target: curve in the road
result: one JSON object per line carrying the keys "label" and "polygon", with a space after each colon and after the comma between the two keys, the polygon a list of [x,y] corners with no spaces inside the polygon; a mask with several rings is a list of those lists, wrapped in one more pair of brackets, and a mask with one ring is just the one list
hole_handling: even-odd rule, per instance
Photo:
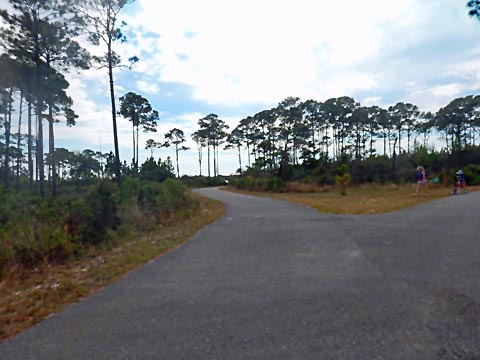
{"label": "curve in the road", "polygon": [[303,206],[286,202],[225,192],[217,189],[201,189],[199,193],[227,203],[227,213],[222,219],[202,230],[187,243],[83,301],[77,303],[0,346],[0,359],[329,359],[429,359],[480,358],[480,243],[478,215],[480,208],[480,192],[439,200],[389,214],[360,216],[322,214]]}

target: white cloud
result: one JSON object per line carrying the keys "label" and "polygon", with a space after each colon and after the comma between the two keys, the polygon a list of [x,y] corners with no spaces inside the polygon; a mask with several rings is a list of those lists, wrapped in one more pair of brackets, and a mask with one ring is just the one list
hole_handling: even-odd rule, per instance
{"label": "white cloud", "polygon": [[152,83],[146,82],[148,81],[139,80],[136,84],[137,88],[142,91],[142,92],[147,94],[151,94],[156,95],[154,94],[159,94],[159,89],[158,84]]}
{"label": "white cloud", "polygon": [[378,105],[382,102],[382,98],[379,96],[371,96],[373,97],[368,97],[362,100],[361,103],[362,106],[369,106]]}
{"label": "white cloud", "polygon": [[[301,0],[294,3],[287,1],[259,1],[248,0],[238,3],[214,0],[202,1],[185,1],[163,4],[153,0],[141,0],[137,3],[141,9],[128,24],[140,24],[143,30],[161,35],[156,40],[158,54],[142,62],[140,71],[146,71],[164,81],[184,83],[193,86],[195,98],[209,102],[235,105],[251,102],[273,103],[290,94],[307,97],[319,94],[325,96],[371,89],[377,81],[370,75],[354,71],[350,67],[375,57],[382,49],[381,42],[384,37],[382,26],[386,23],[400,19],[406,23],[414,0],[389,3],[380,0],[331,2],[316,2]],[[188,60],[179,59],[178,54],[184,54]],[[149,40],[147,49],[152,50],[153,43]],[[184,35],[188,31],[196,35],[188,37]]]}

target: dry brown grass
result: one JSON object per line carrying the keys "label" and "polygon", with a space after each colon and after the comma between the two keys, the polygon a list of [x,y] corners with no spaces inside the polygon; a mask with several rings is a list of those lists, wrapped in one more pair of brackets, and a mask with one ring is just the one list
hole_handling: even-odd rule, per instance
{"label": "dry brown grass", "polygon": [[[306,188],[295,183],[288,188],[292,192],[296,187],[300,192],[277,193],[259,192],[250,192],[229,187],[228,190],[240,193],[262,196],[294,202],[302,204],[323,212],[339,214],[369,214],[390,212],[415,205],[424,202],[444,197],[451,196],[452,187],[447,188],[437,185],[430,184],[428,193],[421,190],[418,196],[414,196],[415,190],[415,186],[411,184],[407,185],[398,185],[392,184],[388,185],[372,184],[348,187],[347,191],[347,195],[343,196],[332,187],[314,187],[310,185]],[[467,191],[476,191],[480,190],[480,186],[475,187],[469,187]],[[314,192],[305,190],[313,190]]]}
{"label": "dry brown grass", "polygon": [[5,277],[0,283],[0,340],[6,339],[39,322],[52,313],[57,312],[66,306],[96,291],[134,269],[154,258],[178,246],[189,238],[200,229],[217,219],[224,213],[225,209],[221,203],[193,195],[198,198],[200,204],[199,211],[189,218],[172,220],[170,224],[150,233],[119,240],[117,246],[106,250],[94,249],[89,256],[81,260],[63,265],[46,264],[33,270],[28,270],[20,268],[10,268]]}

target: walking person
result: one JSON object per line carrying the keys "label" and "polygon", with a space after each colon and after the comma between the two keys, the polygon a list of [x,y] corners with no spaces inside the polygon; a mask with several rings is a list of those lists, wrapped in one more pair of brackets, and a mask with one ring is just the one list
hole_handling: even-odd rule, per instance
{"label": "walking person", "polygon": [[416,187],[416,191],[414,195],[416,196],[418,195],[421,188],[423,188],[427,193],[428,191],[428,184],[425,169],[424,170],[423,166],[418,166],[417,169],[417,173],[416,178],[417,182]]}

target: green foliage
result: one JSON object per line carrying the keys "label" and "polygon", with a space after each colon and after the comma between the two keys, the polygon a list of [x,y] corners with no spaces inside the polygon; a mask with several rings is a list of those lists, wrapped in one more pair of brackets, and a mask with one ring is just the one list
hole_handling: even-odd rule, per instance
{"label": "green foliage", "polygon": [[187,215],[192,210],[198,208],[198,203],[190,197],[185,186],[179,180],[169,179],[161,183],[129,178],[125,178],[120,187],[109,180],[97,181],[83,191],[70,193],[66,196],[44,200],[24,194],[16,194],[8,192],[0,193],[0,278],[7,266],[15,264],[27,267],[33,267],[45,262],[64,262],[81,255],[85,248],[107,244],[115,238],[114,234],[127,228],[139,230],[148,230],[178,214]]}
{"label": "green foliage", "polygon": [[350,186],[351,180],[351,176],[349,172],[348,171],[348,165],[347,163],[343,163],[339,166],[338,170],[338,174],[339,173],[335,178],[336,185],[339,186],[341,194],[346,196],[346,189],[349,184]]}
{"label": "green foliage", "polygon": [[160,158],[157,163],[153,158],[150,158],[141,165],[139,177],[143,180],[154,181],[162,182],[169,178],[175,177],[174,170],[171,162],[169,156],[166,161],[162,161]]}
{"label": "green foliage", "polygon": [[250,190],[254,190],[254,186],[255,182],[254,183],[254,178],[250,176],[245,176],[236,180],[231,184],[235,186],[235,187],[239,189]]}
{"label": "green foliage", "polygon": [[[480,185],[480,165],[468,165],[462,168],[462,169],[465,175],[465,179],[467,186],[470,185]],[[453,179],[455,177],[454,173],[458,170],[453,170],[451,171],[452,175],[451,175]]]}
{"label": "green foliage", "polygon": [[108,229],[114,229],[119,223],[119,219],[117,213],[117,205],[114,198],[117,187],[108,180],[104,180],[92,187],[84,197],[78,199],[71,204],[71,209],[67,221],[68,226],[73,230],[71,234],[83,244],[96,245],[104,240]]}
{"label": "green foliage", "polygon": [[226,178],[218,176],[216,177],[194,176],[182,176],[180,180],[185,185],[192,188],[209,187],[215,187],[222,186],[226,185]]}
{"label": "green foliage", "polygon": [[334,183],[334,178],[329,167],[327,166],[328,164],[322,161],[317,163],[311,172],[309,176],[307,176],[307,179],[320,185],[329,185]]}
{"label": "green foliage", "polygon": [[62,262],[68,260],[74,253],[74,246],[65,232],[62,222],[62,208],[57,202],[51,201],[46,201],[28,205],[3,225],[0,229],[0,267],[5,265],[9,262],[15,263],[30,267],[35,266],[45,261],[51,261]]}
{"label": "green foliage", "polygon": [[391,177],[392,160],[385,156],[379,156],[377,157],[369,157],[364,161],[360,161],[356,160],[352,163],[351,172],[351,178],[352,182],[356,184],[377,182],[378,183],[384,183],[389,181]]}
{"label": "green foliage", "polygon": [[245,176],[247,177],[242,177],[233,181],[232,183],[236,188],[241,189],[252,191],[275,192],[283,192],[285,188],[285,182],[281,179],[277,177],[272,177],[268,178],[264,177],[254,178],[250,176]]}

